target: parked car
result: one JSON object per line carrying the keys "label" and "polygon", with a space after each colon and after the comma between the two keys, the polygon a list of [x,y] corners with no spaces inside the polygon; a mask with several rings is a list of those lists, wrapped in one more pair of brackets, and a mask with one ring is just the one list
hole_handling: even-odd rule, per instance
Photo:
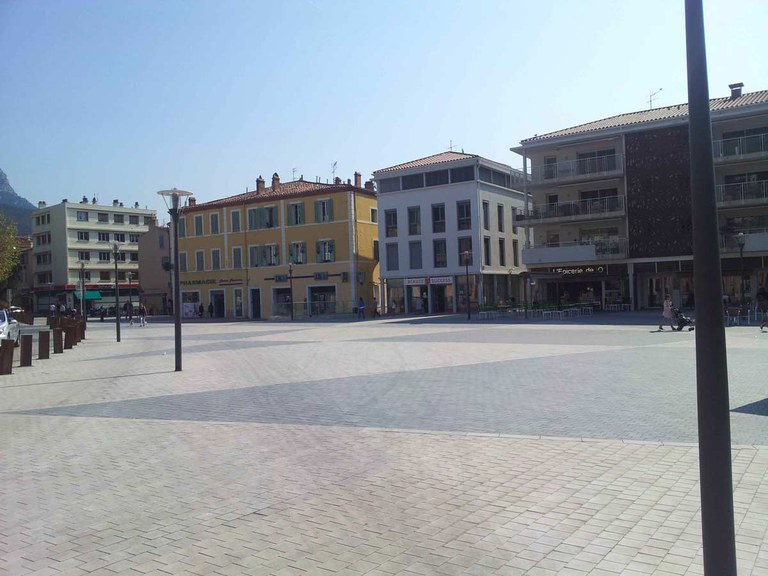
{"label": "parked car", "polygon": [[7,310],[0,310],[0,339],[6,339],[13,340],[15,345],[18,346],[20,339],[20,328],[17,320],[15,320]]}
{"label": "parked car", "polygon": [[11,306],[9,309],[10,313],[13,314],[23,313],[24,311],[24,309],[20,307],[16,306]]}

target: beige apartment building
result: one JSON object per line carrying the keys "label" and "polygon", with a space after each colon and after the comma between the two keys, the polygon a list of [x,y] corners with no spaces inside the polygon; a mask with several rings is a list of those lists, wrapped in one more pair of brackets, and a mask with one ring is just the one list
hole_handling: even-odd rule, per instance
{"label": "beige apartment building", "polygon": [[[525,139],[513,151],[521,155],[530,177],[527,182],[525,211],[518,215],[518,224],[526,226],[526,246],[521,257],[530,270],[534,285],[532,300],[552,304],[591,302],[604,308],[658,308],[668,292],[678,307],[694,307],[691,196],[689,166],[688,105],[682,104],[623,114]],[[724,294],[734,301],[755,298],[768,273],[768,91],[742,93],[742,84],[733,84],[730,94],[710,101]]]}

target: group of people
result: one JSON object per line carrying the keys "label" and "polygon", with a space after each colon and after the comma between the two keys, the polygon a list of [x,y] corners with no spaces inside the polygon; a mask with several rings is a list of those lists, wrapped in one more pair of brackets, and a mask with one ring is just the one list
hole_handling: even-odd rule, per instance
{"label": "group of people", "polygon": [[[205,311],[204,305],[200,302],[198,309],[198,315],[201,319],[204,317]],[[214,316],[214,306],[212,302],[208,304],[208,309],[209,317],[212,319]]]}
{"label": "group of people", "polygon": [[49,315],[52,317],[58,316],[61,317],[71,317],[73,318],[79,315],[79,310],[75,308],[69,310],[64,303],[56,304],[51,302],[49,309]]}
{"label": "group of people", "polygon": [[[357,319],[365,319],[365,301],[363,297],[360,297],[358,302],[357,313]],[[372,318],[381,317],[381,315],[379,312],[376,298],[374,296],[372,307]]]}
{"label": "group of people", "polygon": [[[140,303],[137,316],[139,324],[142,327],[146,325],[147,321],[147,310],[144,304]],[[123,307],[123,311],[131,326],[134,324],[133,315],[134,310],[132,304],[126,302]]]}

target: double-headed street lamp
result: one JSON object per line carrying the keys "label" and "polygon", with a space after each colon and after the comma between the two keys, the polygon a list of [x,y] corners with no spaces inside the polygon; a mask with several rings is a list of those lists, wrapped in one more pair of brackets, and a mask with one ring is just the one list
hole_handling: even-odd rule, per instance
{"label": "double-headed street lamp", "polygon": [[288,268],[289,276],[289,286],[290,296],[289,294],[290,303],[289,301],[291,321],[295,320],[294,319],[293,293],[293,285],[292,281],[293,267],[293,263],[289,262]]}
{"label": "double-headed street lamp", "polygon": [[114,257],[115,279],[115,317],[116,339],[118,343],[121,341],[120,324],[119,290],[118,267],[119,243],[115,241],[112,245],[113,257]]}
{"label": "double-headed street lamp", "polygon": [[740,290],[741,294],[740,305],[744,305],[745,294],[744,285],[744,273],[743,254],[746,240],[745,236],[743,232],[739,232],[736,237],[737,243],[739,247],[740,253]]}
{"label": "double-headed street lamp", "polygon": [[182,371],[182,353],[181,314],[180,280],[179,277],[179,245],[178,247],[179,233],[178,229],[180,214],[179,201],[181,197],[191,196],[190,192],[174,189],[159,191],[158,194],[162,196],[168,208],[168,203],[167,198],[171,199],[171,205],[169,209],[169,213],[171,217],[173,226],[173,259],[171,265],[173,272],[173,301],[175,352],[175,371]]}
{"label": "double-headed street lamp", "polygon": [[461,253],[463,254],[466,270],[466,286],[465,290],[466,294],[467,320],[471,320],[470,305],[470,297],[469,274],[469,267],[470,259],[472,255],[472,251],[465,251]]}

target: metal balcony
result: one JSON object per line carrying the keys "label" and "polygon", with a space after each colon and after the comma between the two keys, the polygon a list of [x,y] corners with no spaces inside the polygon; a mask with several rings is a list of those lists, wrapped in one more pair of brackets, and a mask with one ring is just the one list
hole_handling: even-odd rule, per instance
{"label": "metal balcony", "polygon": [[591,199],[569,202],[562,202],[536,205],[526,213],[518,213],[516,220],[520,222],[524,221],[532,226],[541,223],[571,222],[608,219],[624,216],[625,212],[625,196],[615,196],[598,199]]}
{"label": "metal balcony", "polygon": [[580,159],[536,166],[532,166],[531,184],[557,184],[575,181],[588,180],[621,175],[624,170],[624,161],[622,153],[612,155]]}
{"label": "metal balcony", "polygon": [[716,196],[718,207],[724,208],[729,207],[755,206],[768,204],[768,181],[756,181],[743,183],[718,185],[716,187]]}
{"label": "metal balcony", "polygon": [[[744,235],[744,252],[763,252],[768,251],[768,229],[763,228],[761,229],[754,229],[740,230]],[[738,233],[725,235],[721,234],[720,239],[720,245],[721,253],[733,253],[737,254],[741,251],[738,242]]]}
{"label": "metal balcony", "polygon": [[713,141],[713,156],[716,161],[741,160],[745,159],[750,160],[755,159],[768,158],[768,133],[737,138],[716,140]]}
{"label": "metal balcony", "polygon": [[523,264],[531,265],[561,263],[561,264],[581,262],[599,261],[628,258],[628,238],[614,238],[612,239],[598,239],[569,242],[551,243],[524,249],[522,253]]}

